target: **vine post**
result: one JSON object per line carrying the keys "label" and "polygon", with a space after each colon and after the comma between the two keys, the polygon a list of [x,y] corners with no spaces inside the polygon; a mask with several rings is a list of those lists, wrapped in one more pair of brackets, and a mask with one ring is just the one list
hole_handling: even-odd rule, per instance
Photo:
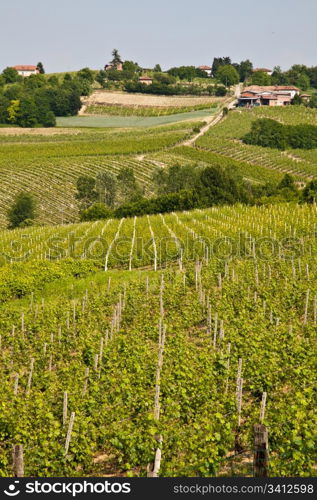
{"label": "vine post", "polygon": [[24,477],[24,460],[23,445],[13,445],[12,455],[13,457],[13,477]]}
{"label": "vine post", "polygon": [[269,465],[268,442],[268,431],[266,426],[262,424],[255,424],[254,427],[254,477],[268,477]]}

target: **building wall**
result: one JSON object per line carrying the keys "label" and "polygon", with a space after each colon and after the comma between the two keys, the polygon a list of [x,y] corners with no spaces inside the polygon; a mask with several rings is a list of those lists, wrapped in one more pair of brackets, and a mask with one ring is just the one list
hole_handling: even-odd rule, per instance
{"label": "building wall", "polygon": [[18,74],[24,77],[27,77],[34,74],[38,74],[38,71],[36,70],[28,71],[24,71],[18,70]]}

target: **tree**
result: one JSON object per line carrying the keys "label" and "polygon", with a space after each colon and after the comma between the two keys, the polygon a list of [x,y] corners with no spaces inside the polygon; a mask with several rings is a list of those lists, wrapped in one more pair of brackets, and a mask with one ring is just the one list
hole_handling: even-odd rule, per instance
{"label": "tree", "polygon": [[160,64],[156,64],[154,67],[154,70],[152,71],[160,73],[162,72],[162,68],[161,68]]}
{"label": "tree", "polygon": [[105,81],[107,76],[107,72],[103,70],[100,70],[97,75],[96,77],[96,81],[103,87],[105,87]]}
{"label": "tree", "polygon": [[34,98],[31,96],[26,94],[21,98],[19,108],[17,115],[16,122],[20,127],[30,127],[30,128],[34,127],[38,124],[37,117],[37,109]]}
{"label": "tree", "polygon": [[84,68],[78,71],[77,76],[78,78],[82,79],[87,80],[90,84],[94,82],[94,72],[87,67]]}
{"label": "tree", "polygon": [[296,83],[296,84],[301,90],[306,91],[310,86],[310,81],[309,77],[305,74],[301,74],[298,79]]}
{"label": "tree", "polygon": [[19,74],[18,74],[17,70],[11,67],[8,67],[4,69],[2,75],[6,84],[8,84],[17,82],[21,79]]}
{"label": "tree", "polygon": [[182,166],[178,164],[172,166],[167,169],[160,168],[155,171],[153,176],[153,180],[156,185],[158,194],[163,195],[169,193],[177,192],[183,190],[190,190],[194,188],[197,181],[198,173],[198,169],[194,166],[190,165],[186,165]]}
{"label": "tree", "polygon": [[238,69],[240,76],[240,82],[244,82],[245,81],[252,75],[253,71],[253,65],[251,61],[250,60],[241,61],[241,62]]}
{"label": "tree", "polygon": [[252,76],[251,81],[253,85],[266,86],[270,85],[271,83],[271,78],[266,72],[262,71],[255,71]]}
{"label": "tree", "polygon": [[141,69],[137,62],[129,61],[125,61],[123,64],[123,69],[124,71],[128,71],[132,73],[135,73],[141,71]]}
{"label": "tree", "polygon": [[102,203],[96,203],[91,206],[85,210],[82,211],[80,215],[80,220],[83,221],[88,221],[106,219],[110,218],[114,215],[113,214],[112,210],[104,204]]}
{"label": "tree", "polygon": [[42,62],[38,62],[37,67],[38,70],[40,74],[45,74],[44,66],[43,66]]}
{"label": "tree", "polygon": [[317,108],[317,95],[313,95],[310,100],[308,104],[308,107],[313,108]]}
{"label": "tree", "polygon": [[303,99],[299,96],[301,95],[296,94],[295,95],[291,103],[293,105],[302,105],[303,103]]}
{"label": "tree", "polygon": [[95,188],[96,182],[94,178],[89,176],[80,176],[77,180],[77,192],[75,195],[76,199],[80,201],[82,209],[86,209],[95,202],[98,198],[98,194]]}
{"label": "tree", "polygon": [[231,65],[225,65],[220,67],[217,73],[217,78],[227,87],[229,87],[238,83],[239,83],[240,77],[238,71]]}
{"label": "tree", "polygon": [[122,64],[122,60],[120,55],[118,49],[113,49],[112,54],[112,58],[111,65],[115,67],[116,67],[120,64]]}
{"label": "tree", "polygon": [[280,182],[277,187],[277,190],[286,188],[293,191],[297,191],[295,184],[294,178],[289,174],[285,174],[283,178]]}
{"label": "tree", "polygon": [[56,118],[53,112],[52,111],[48,111],[43,117],[41,121],[41,124],[45,127],[47,128],[56,126]]}
{"label": "tree", "polygon": [[18,100],[11,100],[10,103],[9,107],[7,108],[8,118],[8,122],[12,124],[17,124],[19,112],[20,110],[20,100],[16,99]]}
{"label": "tree", "polygon": [[250,144],[265,147],[277,148],[285,151],[287,145],[287,141],[286,132],[284,126],[280,123],[274,120],[265,118],[266,119],[259,119],[253,122],[251,127],[251,131],[244,136],[243,140],[246,144]]}
{"label": "tree", "polygon": [[317,180],[314,180],[307,184],[302,193],[302,198],[304,202],[309,203],[316,203],[317,199]]}
{"label": "tree", "polygon": [[217,77],[218,70],[219,70],[221,66],[227,65],[231,65],[231,58],[229,57],[215,57],[213,61],[212,68],[212,75],[215,77]]}
{"label": "tree", "polygon": [[134,173],[132,169],[128,167],[122,167],[117,177],[117,182],[120,201],[128,202],[138,200],[142,195],[142,190],[138,184],[135,178]]}
{"label": "tree", "polygon": [[290,83],[286,75],[282,70],[280,66],[276,66],[273,68],[273,72],[271,76],[271,81],[272,85],[286,85]]}
{"label": "tree", "polygon": [[97,175],[96,182],[96,188],[98,195],[99,201],[104,203],[112,208],[114,207],[117,193],[117,181],[115,177],[111,173],[107,172],[101,172]]}
{"label": "tree", "polygon": [[8,228],[11,229],[19,227],[23,227],[27,225],[32,225],[35,218],[35,201],[32,194],[25,192],[21,192],[16,196],[13,204],[7,212],[8,223]]}

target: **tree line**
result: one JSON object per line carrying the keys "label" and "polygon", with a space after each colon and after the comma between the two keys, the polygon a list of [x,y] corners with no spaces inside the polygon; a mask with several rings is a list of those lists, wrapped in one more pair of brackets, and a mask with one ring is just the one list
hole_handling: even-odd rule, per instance
{"label": "tree line", "polygon": [[317,126],[308,124],[292,125],[286,125],[272,119],[265,118],[254,121],[252,124],[250,132],[243,137],[243,141],[247,144],[255,145],[265,147],[276,148],[282,150],[289,148],[298,149],[312,149],[317,148]]}
{"label": "tree line", "polygon": [[[96,177],[82,176],[78,178],[76,186],[76,197],[80,205],[80,221],[91,221],[112,218],[129,217],[188,210],[219,205],[232,205],[236,203],[242,203],[252,205],[263,205],[287,202],[304,203],[317,203],[317,180],[310,181],[301,192],[297,187],[293,177],[287,173],[277,185],[270,183],[260,185],[252,185],[241,178],[234,169],[224,169],[218,166],[203,167],[190,165],[175,165],[165,169],[157,169],[153,176],[153,181],[156,191],[155,197],[145,198],[143,190],[135,179],[133,171],[123,167],[116,177],[108,172],[100,172]],[[8,225],[9,229],[29,227],[36,224],[37,206],[34,195],[29,192],[19,192],[7,212]]]}
{"label": "tree line", "polygon": [[94,78],[94,73],[87,68],[82,69],[73,76],[67,72],[61,80],[55,76],[48,77],[44,75],[44,67],[42,73],[32,75],[28,77],[21,77],[14,68],[6,68],[0,76],[0,124],[23,127],[34,127],[38,126],[51,127],[56,126],[56,116],[69,116],[76,115],[81,107],[81,96],[89,94]]}
{"label": "tree line", "polygon": [[[82,176],[77,180],[77,197],[81,204],[80,219],[84,221],[113,218],[140,216],[148,214],[166,213],[176,211],[190,210],[196,208],[205,208],[216,205],[231,205],[236,203],[253,204],[266,204],[284,202],[306,202],[310,203],[317,199],[317,181],[310,182],[303,191],[298,191],[294,179],[287,173],[280,183],[276,185],[269,183],[262,185],[255,185],[246,181],[233,169],[228,168],[224,169],[218,166],[203,167],[196,165],[175,165],[165,169],[160,168],[155,171],[152,181],[155,187],[155,196],[148,198],[144,197],[131,169],[122,169],[117,178],[108,173],[99,173],[96,178]],[[116,197],[117,187],[124,178],[131,180],[126,185],[124,196]]]}

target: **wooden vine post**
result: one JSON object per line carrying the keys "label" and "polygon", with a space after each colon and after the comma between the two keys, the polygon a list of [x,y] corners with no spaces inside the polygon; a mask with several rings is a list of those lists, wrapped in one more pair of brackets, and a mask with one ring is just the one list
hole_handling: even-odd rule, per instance
{"label": "wooden vine post", "polygon": [[23,445],[13,445],[12,455],[13,459],[13,467],[12,465],[13,473],[13,477],[24,477],[24,462]]}
{"label": "wooden vine post", "polygon": [[269,467],[268,437],[268,431],[266,426],[262,424],[255,424],[254,427],[254,477],[268,477]]}

